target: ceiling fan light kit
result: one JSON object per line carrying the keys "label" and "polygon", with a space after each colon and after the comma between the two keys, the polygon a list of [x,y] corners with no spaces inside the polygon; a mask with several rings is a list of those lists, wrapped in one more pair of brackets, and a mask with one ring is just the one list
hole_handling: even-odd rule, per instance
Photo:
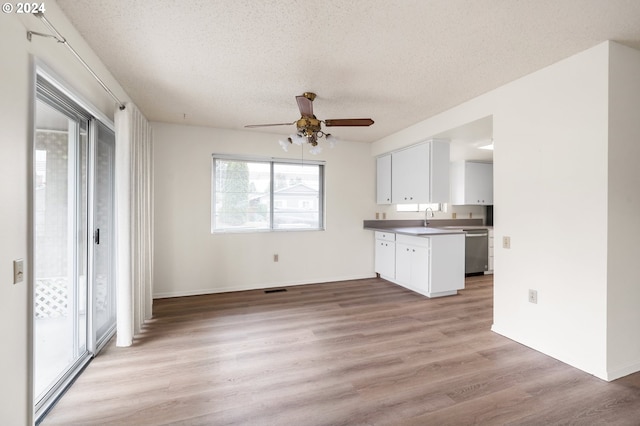
{"label": "ceiling fan light kit", "polygon": [[280,146],[287,152],[289,145],[293,144],[302,146],[305,142],[311,145],[310,153],[315,155],[319,153],[323,150],[317,143],[323,136],[327,141],[332,149],[338,141],[336,137],[322,130],[322,122],[326,127],[337,126],[371,126],[374,122],[371,118],[351,119],[337,119],[319,120],[313,113],[313,106],[312,102],[316,98],[316,94],[311,92],[306,92],[301,95],[295,97],[301,114],[301,118],[292,123],[263,124],[259,125],[247,125],[246,128],[266,127],[295,124],[297,129],[297,133],[291,135],[285,140],[279,140]]}

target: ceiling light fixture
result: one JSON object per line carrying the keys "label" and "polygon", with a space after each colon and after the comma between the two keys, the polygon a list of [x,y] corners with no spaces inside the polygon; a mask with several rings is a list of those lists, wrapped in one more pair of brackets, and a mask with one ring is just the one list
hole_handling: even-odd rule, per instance
{"label": "ceiling light fixture", "polygon": [[322,147],[318,145],[319,140],[324,137],[332,149],[338,142],[338,139],[330,133],[324,133],[321,129],[321,121],[313,117],[303,117],[295,123],[298,131],[296,134],[292,134],[285,140],[279,140],[280,145],[284,151],[288,151],[288,147],[293,144],[301,146],[305,143],[311,144],[310,153],[314,155],[318,154],[322,151]]}
{"label": "ceiling light fixture", "polygon": [[290,135],[287,139],[278,141],[280,145],[286,152],[291,144],[301,145],[308,142],[311,146],[310,153],[317,154],[322,151],[322,147],[318,145],[319,139],[325,138],[331,148],[335,146],[338,141],[333,135],[322,131],[322,122],[326,127],[339,126],[357,126],[364,127],[372,125],[375,122],[370,118],[340,119],[333,119],[319,120],[313,113],[313,101],[316,97],[316,94],[311,92],[304,92],[303,95],[296,96],[296,100],[301,114],[301,118],[294,122],[269,124],[245,125],[246,128],[268,127],[295,124],[297,129],[297,133]]}

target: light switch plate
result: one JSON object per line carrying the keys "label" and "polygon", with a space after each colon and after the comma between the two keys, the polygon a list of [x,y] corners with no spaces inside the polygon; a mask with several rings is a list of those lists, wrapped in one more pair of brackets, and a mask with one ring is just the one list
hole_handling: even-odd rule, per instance
{"label": "light switch plate", "polygon": [[508,249],[510,249],[510,237],[508,236],[503,236],[503,248]]}
{"label": "light switch plate", "polygon": [[14,275],[13,284],[17,284],[23,281],[24,279],[24,263],[23,259],[13,260],[13,269]]}

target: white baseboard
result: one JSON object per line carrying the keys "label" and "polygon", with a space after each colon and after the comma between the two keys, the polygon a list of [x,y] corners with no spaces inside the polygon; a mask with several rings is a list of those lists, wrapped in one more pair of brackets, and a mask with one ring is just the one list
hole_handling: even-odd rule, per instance
{"label": "white baseboard", "polygon": [[640,371],[640,362],[637,362],[630,365],[621,368],[617,368],[612,370],[608,370],[606,376],[606,380],[611,381],[618,379],[623,377]]}
{"label": "white baseboard", "polygon": [[213,288],[206,288],[194,290],[181,291],[177,291],[157,293],[153,295],[154,299],[191,296],[198,295],[223,293],[230,292],[254,290],[266,289],[280,287],[284,287],[332,282],[375,278],[376,274],[364,276],[360,275],[337,277],[326,278],[314,280],[271,283],[256,283],[244,285],[226,285]]}
{"label": "white baseboard", "polygon": [[612,381],[630,374],[640,371],[640,362],[632,365],[610,371],[605,368],[589,370],[573,360],[559,354],[541,350],[529,342],[514,338],[509,332],[493,324],[491,328],[492,331],[518,343],[519,343],[543,354],[551,357],[572,367],[605,381]]}

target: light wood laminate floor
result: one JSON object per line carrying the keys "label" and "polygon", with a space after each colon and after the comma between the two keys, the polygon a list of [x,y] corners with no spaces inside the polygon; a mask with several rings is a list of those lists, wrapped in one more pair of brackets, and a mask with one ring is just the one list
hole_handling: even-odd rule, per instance
{"label": "light wood laminate floor", "polygon": [[292,287],[281,293],[253,291],[157,300],[154,304],[154,316],[131,348],[117,348],[113,341],[92,363],[44,420],[43,425],[291,425],[538,425],[561,424],[602,425],[640,425],[640,372],[610,384],[489,331],[492,323],[492,276],[468,277],[465,289],[459,295],[431,300],[378,278]]}

